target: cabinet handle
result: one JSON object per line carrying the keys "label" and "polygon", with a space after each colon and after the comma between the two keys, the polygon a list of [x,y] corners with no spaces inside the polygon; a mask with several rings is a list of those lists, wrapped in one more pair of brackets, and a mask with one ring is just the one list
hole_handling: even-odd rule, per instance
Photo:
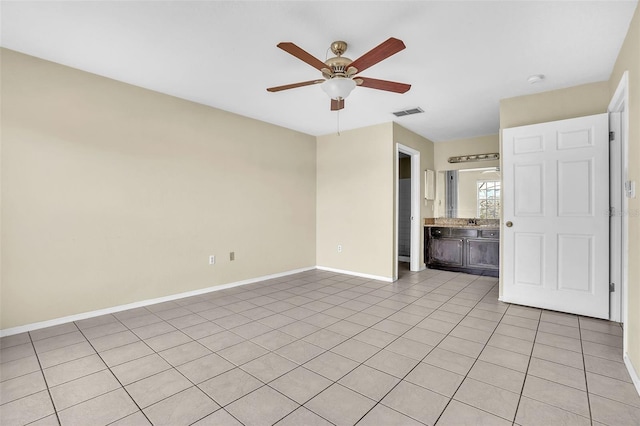
{"label": "cabinet handle", "polygon": [[507,226],[505,227],[509,227],[509,228],[513,226],[513,223],[511,221],[507,221],[505,225]]}

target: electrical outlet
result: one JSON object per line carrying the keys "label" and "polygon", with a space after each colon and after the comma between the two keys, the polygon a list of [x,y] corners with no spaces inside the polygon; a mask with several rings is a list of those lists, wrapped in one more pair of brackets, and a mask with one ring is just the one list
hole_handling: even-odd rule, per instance
{"label": "electrical outlet", "polygon": [[229,257],[230,257],[230,261],[234,261],[235,259],[235,252],[230,252]]}
{"label": "electrical outlet", "polygon": [[210,255],[209,258],[209,265],[214,265],[215,263],[215,255]]}
{"label": "electrical outlet", "polygon": [[342,251],[342,246],[340,243],[337,247],[338,254],[339,253],[343,252]]}

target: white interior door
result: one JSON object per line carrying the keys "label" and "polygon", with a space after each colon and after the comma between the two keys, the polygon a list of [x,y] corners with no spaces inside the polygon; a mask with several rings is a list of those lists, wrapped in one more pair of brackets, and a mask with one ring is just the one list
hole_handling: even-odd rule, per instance
{"label": "white interior door", "polygon": [[601,318],[609,318],[609,182],[608,117],[607,113],[598,115],[507,129],[503,131],[502,143],[503,175],[503,271],[503,301]]}

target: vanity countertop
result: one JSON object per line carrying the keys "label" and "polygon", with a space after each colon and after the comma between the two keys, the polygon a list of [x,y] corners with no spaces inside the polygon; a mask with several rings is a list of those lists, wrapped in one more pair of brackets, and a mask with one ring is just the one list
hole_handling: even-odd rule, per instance
{"label": "vanity countertop", "polygon": [[[500,220],[496,219],[486,219],[464,218],[424,218],[424,227],[438,227],[457,228],[480,229],[500,229]],[[473,220],[473,224],[469,222]]]}
{"label": "vanity countertop", "polygon": [[500,227],[499,225],[489,224],[479,224],[475,225],[471,224],[425,224],[424,227],[438,227],[455,228],[478,229],[499,229]]}

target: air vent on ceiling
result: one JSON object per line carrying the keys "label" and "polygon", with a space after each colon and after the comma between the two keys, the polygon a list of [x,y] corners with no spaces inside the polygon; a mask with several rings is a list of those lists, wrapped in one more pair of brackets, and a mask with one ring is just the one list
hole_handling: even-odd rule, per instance
{"label": "air vent on ceiling", "polygon": [[417,107],[415,108],[393,112],[394,116],[400,117],[415,114],[422,113],[425,111],[420,108],[421,107]]}

